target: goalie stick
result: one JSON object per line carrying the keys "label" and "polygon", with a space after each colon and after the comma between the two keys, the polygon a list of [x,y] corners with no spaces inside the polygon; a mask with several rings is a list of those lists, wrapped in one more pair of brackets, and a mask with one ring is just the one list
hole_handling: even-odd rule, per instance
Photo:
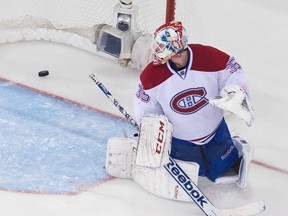
{"label": "goalie stick", "polygon": [[[189,177],[185,173],[173,158],[169,157],[169,163],[166,165],[164,167],[189,196],[207,216],[246,216],[255,215],[265,210],[265,205],[263,201],[260,201],[239,207],[228,209],[220,209],[215,207],[209,200],[205,195]],[[130,123],[134,126],[137,131],[140,131],[140,128],[136,122],[126,110],[120,104],[100,81],[96,76],[96,75],[92,73],[89,76],[92,80],[102,91],[112,102],[117,109],[121,112]]]}

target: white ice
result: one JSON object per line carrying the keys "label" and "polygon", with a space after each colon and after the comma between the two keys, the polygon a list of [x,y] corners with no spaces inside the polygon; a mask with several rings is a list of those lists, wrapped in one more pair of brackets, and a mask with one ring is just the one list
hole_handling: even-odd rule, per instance
{"label": "white ice", "polygon": [[[288,138],[286,138],[288,117],[286,113],[288,109],[287,84],[288,80],[287,70],[288,44],[288,2],[283,0],[256,0],[252,1],[244,0],[220,0],[216,1],[208,0],[204,1],[195,0],[195,7],[191,13],[195,12],[199,29],[193,29],[195,42],[190,34],[190,43],[200,43],[214,46],[235,56],[245,70],[246,75],[251,87],[252,101],[255,111],[255,124],[250,128],[241,125],[240,133],[256,148],[255,161],[251,168],[251,173],[248,188],[243,191],[232,185],[216,185],[205,183],[204,192],[218,208],[230,208],[256,201],[263,200],[266,204],[266,211],[260,215],[267,216],[288,216],[288,176],[287,172],[288,166]],[[122,68],[116,63],[81,50],[64,45],[45,42],[20,42],[0,45],[0,77],[60,96],[104,111],[114,115],[121,116],[111,103],[87,76],[91,73],[96,72],[104,83],[128,111],[132,114],[132,96],[136,86],[136,80],[140,72],[127,68]],[[60,216],[88,216],[92,215],[103,216],[123,215],[127,216],[138,215],[163,215],[167,216],[180,215],[204,215],[195,204],[178,202],[163,199],[152,195],[143,190],[131,180],[112,179],[77,195],[70,196],[61,195],[30,194],[5,191],[0,191],[0,215],[39,216],[49,215]],[[36,73],[47,68],[51,72],[48,77],[39,78]],[[258,163],[269,164],[271,168],[266,166]]]}

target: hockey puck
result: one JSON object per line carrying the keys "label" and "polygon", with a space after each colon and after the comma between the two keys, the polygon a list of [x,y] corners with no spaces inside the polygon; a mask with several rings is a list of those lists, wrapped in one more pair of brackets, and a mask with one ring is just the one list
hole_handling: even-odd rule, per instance
{"label": "hockey puck", "polygon": [[49,71],[48,70],[45,70],[38,72],[38,76],[41,77],[43,77],[49,75]]}

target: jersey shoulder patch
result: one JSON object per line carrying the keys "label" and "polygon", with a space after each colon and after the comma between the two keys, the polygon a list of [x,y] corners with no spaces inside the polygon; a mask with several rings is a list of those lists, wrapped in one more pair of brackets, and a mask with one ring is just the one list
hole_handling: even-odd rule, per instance
{"label": "jersey shoulder patch", "polygon": [[207,72],[216,72],[225,69],[228,61],[229,61],[230,56],[222,51],[210,46],[208,46],[197,44],[190,44],[189,47],[191,48],[193,55],[192,65],[191,69],[193,70]]}
{"label": "jersey shoulder patch", "polygon": [[141,74],[140,77],[141,82],[144,90],[147,90],[157,86],[162,83],[174,74],[168,69],[166,64],[160,65],[156,65],[158,66],[153,65],[153,62],[151,62],[144,70]]}

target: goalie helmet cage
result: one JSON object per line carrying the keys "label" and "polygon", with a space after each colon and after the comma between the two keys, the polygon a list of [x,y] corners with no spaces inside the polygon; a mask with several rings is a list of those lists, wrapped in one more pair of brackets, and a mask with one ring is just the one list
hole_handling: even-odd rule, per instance
{"label": "goalie helmet cage", "polygon": [[[0,44],[21,41],[42,40],[63,43],[95,53],[96,52],[97,32],[99,26],[108,25],[115,26],[115,13],[114,9],[115,5],[119,4],[119,0],[44,0],[0,0]],[[133,8],[137,8],[137,15],[135,21],[140,33],[153,33],[155,29],[164,23],[174,20],[180,20],[189,32],[195,29],[193,20],[195,9],[194,0],[132,0]]]}

